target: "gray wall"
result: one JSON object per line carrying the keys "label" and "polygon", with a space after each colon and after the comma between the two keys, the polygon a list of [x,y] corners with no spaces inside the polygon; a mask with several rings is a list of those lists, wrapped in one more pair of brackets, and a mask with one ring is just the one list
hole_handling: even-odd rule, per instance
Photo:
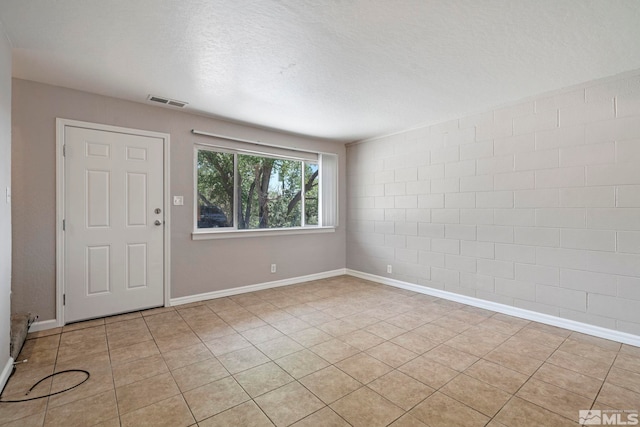
{"label": "gray wall", "polygon": [[11,186],[11,47],[0,22],[0,371],[4,368],[9,355],[10,304],[11,286],[11,206],[5,202],[5,194],[6,188]]}
{"label": "gray wall", "polygon": [[[589,83],[550,95],[539,96],[513,105],[427,127],[347,146],[348,205],[347,267],[356,270],[635,334],[640,335],[640,132],[640,70],[620,77]],[[393,266],[393,274],[385,273],[388,264]]]}
{"label": "gray wall", "polygon": [[[173,110],[17,79],[13,79],[13,172],[14,192],[13,215],[13,312],[30,311],[39,314],[41,320],[55,319],[55,121],[56,117],[167,133],[171,134],[171,195],[184,195],[184,206],[173,206],[171,212],[172,298],[186,296],[345,268],[345,226],[339,227],[335,233],[196,241],[190,240],[193,223],[193,148],[195,142],[211,142],[205,137],[198,137],[189,133],[192,128],[245,139],[338,154],[340,163],[341,203],[345,205],[345,149],[342,144],[290,135],[231,123]],[[278,263],[278,273],[269,274],[270,263]],[[340,223],[345,224],[346,209],[342,209]]]}

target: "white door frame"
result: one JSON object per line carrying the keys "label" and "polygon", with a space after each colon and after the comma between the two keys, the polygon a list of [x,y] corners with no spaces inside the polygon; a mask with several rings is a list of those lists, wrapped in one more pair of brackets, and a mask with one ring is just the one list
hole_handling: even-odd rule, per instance
{"label": "white door frame", "polygon": [[64,286],[66,277],[64,268],[65,262],[65,234],[63,230],[63,221],[65,217],[65,160],[64,156],[65,126],[121,133],[158,138],[163,140],[163,154],[164,162],[163,166],[164,180],[163,204],[164,214],[164,246],[163,250],[164,256],[164,306],[170,306],[170,230],[170,177],[169,172],[170,134],[126,128],[66,119],[56,118],[56,266],[57,270],[56,277],[56,327],[64,326],[65,322],[64,315]]}

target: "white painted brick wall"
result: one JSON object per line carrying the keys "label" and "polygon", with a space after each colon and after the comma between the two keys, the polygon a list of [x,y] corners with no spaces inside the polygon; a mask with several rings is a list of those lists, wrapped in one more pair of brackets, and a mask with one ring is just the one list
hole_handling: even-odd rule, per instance
{"label": "white painted brick wall", "polygon": [[640,197],[640,74],[627,78],[594,83],[444,123],[349,146],[347,153],[348,204],[347,239],[347,267],[386,276],[386,264],[394,264],[393,278],[627,332],[640,333]]}

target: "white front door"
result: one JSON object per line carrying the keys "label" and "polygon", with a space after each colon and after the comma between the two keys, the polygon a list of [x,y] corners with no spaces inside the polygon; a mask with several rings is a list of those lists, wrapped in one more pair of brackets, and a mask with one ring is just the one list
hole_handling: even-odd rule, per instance
{"label": "white front door", "polygon": [[78,127],[65,126],[64,189],[65,232],[64,262],[65,322],[70,322],[159,306],[164,304],[164,213],[163,138]]}

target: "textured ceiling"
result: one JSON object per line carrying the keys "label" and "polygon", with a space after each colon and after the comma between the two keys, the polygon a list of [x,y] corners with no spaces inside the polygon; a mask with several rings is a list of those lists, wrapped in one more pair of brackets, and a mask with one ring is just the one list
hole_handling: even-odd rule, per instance
{"label": "textured ceiling", "polygon": [[618,73],[640,68],[640,0],[186,0],[1,0],[0,17],[13,44],[15,77],[143,102],[150,93],[188,102],[191,111],[296,133],[345,141],[382,135],[467,114],[543,92]]}

